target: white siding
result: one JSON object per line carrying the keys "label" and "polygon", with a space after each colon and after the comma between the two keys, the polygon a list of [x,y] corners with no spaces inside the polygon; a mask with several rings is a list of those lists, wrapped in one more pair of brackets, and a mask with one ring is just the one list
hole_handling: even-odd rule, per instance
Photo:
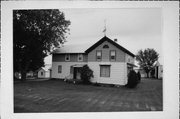
{"label": "white siding", "polygon": [[125,61],[128,63],[134,64],[134,58],[131,56],[127,54],[125,56]]}
{"label": "white siding", "polygon": [[[107,63],[103,62],[105,63],[99,62],[88,62],[88,66],[93,70],[94,78],[91,79],[92,82],[102,83],[109,84],[114,84],[123,85],[127,84],[127,67],[126,63],[121,62],[117,63],[119,62],[111,62]],[[100,77],[100,64],[108,64],[112,65],[110,67],[110,77]]]}
{"label": "white siding", "polygon": [[45,71],[45,78],[50,78],[50,71]]}
{"label": "white siding", "polygon": [[157,77],[158,79],[163,77],[163,69],[162,65],[159,65],[159,66],[155,67],[155,76],[157,76],[157,67],[158,67],[158,77]]}
{"label": "white siding", "polygon": [[[88,66],[93,70],[94,78],[91,79],[91,82],[103,83],[108,84],[114,84],[123,85],[127,84],[127,64],[123,62],[88,62]],[[84,64],[86,63],[70,62],[53,62],[52,65],[52,78],[56,78],[63,79],[66,77],[70,76],[70,68],[72,65],[79,64]],[[100,77],[100,64],[110,64],[110,77]],[[58,65],[61,65],[62,67],[62,73],[58,73]]]}
{"label": "white siding", "polygon": [[[45,71],[42,69],[38,71],[38,78],[45,78]],[[40,74],[43,73],[43,75]]]}
{"label": "white siding", "polygon": [[[63,79],[68,76],[70,75],[70,68],[72,65],[79,64],[86,64],[88,63],[80,62],[53,62],[52,65],[52,78],[56,78]],[[60,73],[58,73],[58,65],[61,65],[62,67],[62,72]]]}

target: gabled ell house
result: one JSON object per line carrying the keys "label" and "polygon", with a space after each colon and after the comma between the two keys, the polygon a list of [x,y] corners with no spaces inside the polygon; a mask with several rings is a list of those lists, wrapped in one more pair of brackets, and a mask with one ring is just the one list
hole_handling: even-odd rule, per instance
{"label": "gabled ell house", "polygon": [[73,46],[68,48],[65,46],[60,48],[53,51],[52,56],[52,78],[64,79],[67,78],[76,79],[80,79],[80,75],[79,70],[82,67],[86,64],[88,65],[91,70],[93,70],[93,74],[94,76],[91,80],[91,82],[96,83],[111,84],[122,85],[126,85],[127,83],[127,77],[128,73],[132,68],[133,70],[134,63],[134,59],[135,55],[123,47],[118,44],[117,42],[112,40],[106,36],[102,38],[97,42],[89,47],[85,47],[84,50],[82,47],[75,48],[77,49],[79,48],[79,50],[73,50]]}

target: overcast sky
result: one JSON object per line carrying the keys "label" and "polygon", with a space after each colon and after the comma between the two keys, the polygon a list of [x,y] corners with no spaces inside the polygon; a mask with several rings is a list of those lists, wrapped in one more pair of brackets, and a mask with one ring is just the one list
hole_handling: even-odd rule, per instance
{"label": "overcast sky", "polygon": [[[106,36],[113,40],[114,38],[118,39],[118,43],[130,51],[135,54],[141,49],[150,48],[154,48],[160,55],[160,63],[162,63],[162,42],[161,44],[162,38],[161,28],[162,24],[162,18],[161,9],[155,8],[154,9],[150,8],[140,9],[141,8],[135,9],[122,9],[110,8],[106,9],[102,8],[99,9],[75,8],[73,9],[60,9],[60,11],[64,12],[65,16],[66,19],[71,21],[70,30],[70,35],[67,35],[67,43],[63,45],[73,44],[92,43],[94,43],[101,39],[104,35],[103,30],[104,30],[105,22],[104,22],[106,19]],[[48,64],[52,62],[50,57],[45,60]]]}

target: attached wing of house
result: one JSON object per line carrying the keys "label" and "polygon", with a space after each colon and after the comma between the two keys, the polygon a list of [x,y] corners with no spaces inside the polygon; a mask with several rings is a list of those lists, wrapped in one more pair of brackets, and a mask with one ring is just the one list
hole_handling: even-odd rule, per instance
{"label": "attached wing of house", "polygon": [[91,82],[98,83],[112,84],[123,85],[127,84],[127,75],[129,71],[134,65],[134,59],[135,55],[120,45],[116,42],[105,36],[106,37],[104,37],[94,44],[90,46],[82,45],[84,46],[65,46],[61,48],[54,50],[52,57],[52,78],[56,78],[61,79],[67,78],[80,79],[80,75],[79,70],[82,67],[86,64],[93,70],[94,78],[91,79]]}

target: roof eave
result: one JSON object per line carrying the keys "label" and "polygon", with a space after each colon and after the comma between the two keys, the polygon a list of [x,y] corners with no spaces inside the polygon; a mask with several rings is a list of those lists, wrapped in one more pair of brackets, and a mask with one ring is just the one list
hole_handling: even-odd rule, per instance
{"label": "roof eave", "polygon": [[85,52],[70,52],[64,53],[66,52],[62,53],[51,53],[54,54],[85,54]]}

